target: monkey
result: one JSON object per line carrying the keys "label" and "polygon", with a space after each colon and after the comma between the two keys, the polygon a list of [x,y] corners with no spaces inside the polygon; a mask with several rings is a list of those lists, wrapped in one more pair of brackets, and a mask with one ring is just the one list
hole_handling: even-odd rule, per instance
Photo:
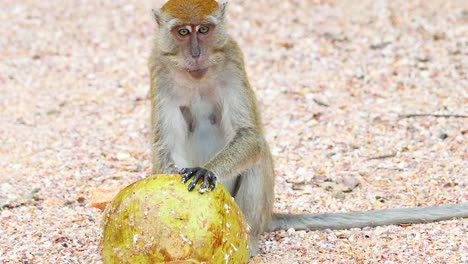
{"label": "monkey", "polygon": [[275,179],[272,156],[265,138],[257,105],[257,99],[247,77],[243,55],[239,46],[227,33],[225,18],[227,3],[219,3],[214,0],[169,0],[161,8],[153,9],[154,17],[158,28],[148,63],[150,75],[152,174],[169,173],[182,174],[181,181],[188,184],[188,191],[194,190],[197,183],[201,182],[198,192],[203,193],[214,189],[218,181],[225,186],[241,209],[250,227],[250,256],[256,256],[260,233],[292,228],[296,230],[343,229],[412,223],[423,223],[464,217],[468,217],[468,203],[433,207],[392,209],[379,211],[327,214],[287,214],[273,213],[274,191]]}

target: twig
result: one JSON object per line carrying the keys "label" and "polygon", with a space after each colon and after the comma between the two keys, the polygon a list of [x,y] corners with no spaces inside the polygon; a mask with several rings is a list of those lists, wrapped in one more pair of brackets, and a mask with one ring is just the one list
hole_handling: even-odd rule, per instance
{"label": "twig", "polygon": [[468,115],[454,114],[403,114],[398,116],[401,118],[405,118],[422,117],[435,117],[440,118],[438,117],[445,118],[451,117],[458,118],[468,118]]}
{"label": "twig", "polygon": [[390,154],[378,156],[368,158],[367,160],[374,160],[381,159],[392,158],[396,156],[398,154],[395,152]]}
{"label": "twig", "polygon": [[329,107],[329,104],[328,104],[317,99],[313,99],[313,100],[317,105],[325,107]]}
{"label": "twig", "polygon": [[401,172],[405,171],[404,169],[395,167],[380,167],[373,166],[369,167],[377,170],[386,170],[397,171]]}

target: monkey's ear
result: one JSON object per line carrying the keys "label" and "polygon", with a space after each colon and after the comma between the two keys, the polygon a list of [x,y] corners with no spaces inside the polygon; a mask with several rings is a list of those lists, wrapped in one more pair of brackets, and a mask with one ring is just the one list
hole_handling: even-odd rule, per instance
{"label": "monkey's ear", "polygon": [[153,14],[158,25],[161,25],[162,20],[161,15],[161,9],[157,8],[156,9],[152,9]]}
{"label": "monkey's ear", "polygon": [[221,13],[221,17],[224,18],[225,16],[225,12],[228,5],[228,2],[226,1],[223,2],[219,4],[220,7],[219,8]]}

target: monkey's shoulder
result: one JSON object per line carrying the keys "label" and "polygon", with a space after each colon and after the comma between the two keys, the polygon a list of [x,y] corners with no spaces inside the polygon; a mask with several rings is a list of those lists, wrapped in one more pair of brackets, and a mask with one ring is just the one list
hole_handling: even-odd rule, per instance
{"label": "monkey's shoulder", "polygon": [[231,37],[230,36],[224,48],[225,50],[225,52],[228,56],[228,60],[230,60],[236,63],[240,63],[243,64],[243,53],[239,45],[235,39]]}

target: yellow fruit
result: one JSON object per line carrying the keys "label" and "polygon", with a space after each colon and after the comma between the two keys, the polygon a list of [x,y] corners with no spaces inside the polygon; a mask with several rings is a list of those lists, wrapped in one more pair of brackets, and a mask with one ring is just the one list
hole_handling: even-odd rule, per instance
{"label": "yellow fruit", "polygon": [[227,190],[220,183],[213,191],[201,194],[196,191],[188,192],[187,185],[180,183],[181,175],[156,175],[136,182],[121,190],[107,207],[104,214],[103,225],[103,237],[100,244],[102,256],[104,263],[157,263],[162,262],[185,263],[247,263],[249,255],[249,237],[248,226],[241,211]]}

